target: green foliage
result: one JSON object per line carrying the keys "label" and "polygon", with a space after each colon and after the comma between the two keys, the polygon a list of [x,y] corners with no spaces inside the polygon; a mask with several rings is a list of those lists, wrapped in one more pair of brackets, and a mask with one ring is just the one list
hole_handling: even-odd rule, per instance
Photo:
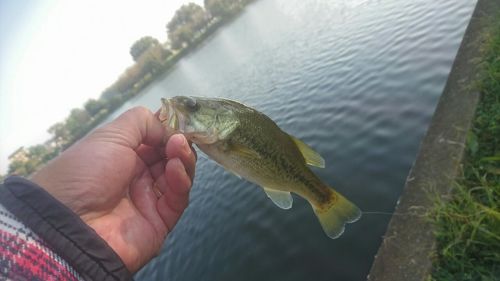
{"label": "green foliage", "polygon": [[160,44],[158,40],[150,36],[144,36],[138,40],[132,45],[130,49],[130,53],[134,61],[137,61],[140,56],[147,50],[152,47],[157,46],[161,45]]}
{"label": "green foliage", "polygon": [[236,13],[243,8],[244,4],[243,1],[233,0],[204,0],[204,6],[207,11],[212,17],[223,18],[231,16]]}
{"label": "green foliage", "polygon": [[65,145],[68,139],[70,139],[70,133],[63,122],[59,122],[49,127],[48,132],[54,137],[52,138],[57,147],[61,147]]}
{"label": "green foliage", "polygon": [[98,114],[100,110],[102,110],[103,109],[105,105],[103,101],[101,100],[89,99],[84,105],[85,110],[92,116]]}
{"label": "green foliage", "polygon": [[191,40],[194,36],[194,32],[190,26],[184,25],[186,26],[180,26],[176,29],[174,31],[170,32],[168,36],[171,43],[171,47],[174,49],[180,49],[188,45]]}
{"label": "green foliage", "polygon": [[472,174],[455,186],[452,201],[448,202],[440,201],[436,207],[436,222],[439,226],[436,234],[439,249],[433,279],[438,280],[499,280],[494,278],[500,275],[500,213],[498,207],[500,203],[500,183],[489,182],[473,168],[469,166],[468,171]]}
{"label": "green foliage", "polygon": [[496,26],[485,45],[483,71],[479,86],[482,95],[476,113],[472,129],[468,136],[467,143],[467,154],[464,163],[463,177],[456,184],[450,201],[438,201],[436,207],[433,218],[437,227],[438,252],[433,275],[433,280],[500,280],[500,21],[496,20]]}
{"label": "green foliage", "polygon": [[185,45],[189,45],[196,35],[204,29],[208,23],[208,16],[202,7],[194,3],[190,3],[182,6],[177,10],[174,16],[167,25],[168,36],[173,49],[180,49]]}
{"label": "green foliage", "polygon": [[66,119],[65,126],[70,133],[70,134],[75,135],[79,134],[81,130],[81,125],[84,124],[88,123],[91,117],[90,116],[88,112],[84,110],[79,108],[74,108],[71,112],[68,118]]}
{"label": "green foliage", "polygon": [[105,104],[108,101],[113,97],[120,94],[118,90],[114,86],[114,84],[112,85],[103,91],[100,97],[100,101],[101,99]]}
{"label": "green foliage", "polygon": [[21,148],[16,152],[16,154],[11,161],[8,170],[8,174],[14,174],[23,176],[27,176],[34,172],[39,167],[44,163],[51,159],[55,154],[54,150],[48,146],[43,144],[32,146],[27,149]]}
{"label": "green foliage", "polygon": [[200,6],[194,3],[190,3],[181,6],[176,12],[174,16],[171,20],[167,25],[168,32],[172,32],[180,26],[191,25],[195,28],[200,28],[204,26],[203,20],[204,22],[205,13],[204,9]]}
{"label": "green foliage", "polygon": [[158,45],[153,47],[149,49],[138,59],[137,64],[140,69],[141,78],[148,73],[155,73],[161,69],[163,61],[172,55],[171,51],[162,47]]}

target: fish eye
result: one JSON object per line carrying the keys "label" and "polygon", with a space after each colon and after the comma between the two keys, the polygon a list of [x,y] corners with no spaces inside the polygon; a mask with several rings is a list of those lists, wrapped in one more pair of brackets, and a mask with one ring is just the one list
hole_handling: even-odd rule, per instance
{"label": "fish eye", "polygon": [[196,111],[199,107],[195,99],[191,97],[187,97],[185,101],[185,105],[188,110],[192,112]]}

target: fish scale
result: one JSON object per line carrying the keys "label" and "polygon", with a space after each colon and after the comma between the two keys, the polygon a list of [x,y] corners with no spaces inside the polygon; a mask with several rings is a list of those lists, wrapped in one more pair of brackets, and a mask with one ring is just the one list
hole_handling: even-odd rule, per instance
{"label": "fish scale", "polygon": [[[322,206],[331,204],[331,191],[324,187],[320,180],[305,166],[305,160],[293,141],[291,141],[289,136],[276,126],[273,121],[266,116],[261,114],[255,114],[252,119],[247,112],[243,112],[239,118],[242,122],[241,127],[236,129],[228,138],[229,143],[237,143],[255,149],[262,158],[255,161],[257,165],[263,161],[261,159],[270,159],[269,164],[263,167],[268,168],[272,167],[275,171],[274,176],[278,175],[285,176],[282,181],[277,182],[285,185],[284,180],[291,182],[286,184],[301,183],[297,186],[302,196],[307,196],[309,200],[314,200],[317,205]],[[276,134],[271,138],[259,138],[259,132],[255,132],[262,128],[269,127]],[[252,124],[261,124],[261,126],[255,126]],[[276,189],[281,189],[281,188],[275,185]],[[281,141],[274,141],[275,138]]]}

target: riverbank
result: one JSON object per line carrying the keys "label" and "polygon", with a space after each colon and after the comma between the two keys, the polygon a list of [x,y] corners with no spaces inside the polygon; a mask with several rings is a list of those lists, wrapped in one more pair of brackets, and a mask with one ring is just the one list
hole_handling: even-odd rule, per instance
{"label": "riverbank", "polygon": [[[498,225],[498,180],[491,185],[483,185],[485,179],[492,180],[498,179],[498,175],[485,177],[485,167],[498,164],[498,154],[479,141],[483,133],[478,134],[478,119],[498,131],[498,107],[491,106],[499,101],[498,88],[491,92],[482,86],[475,85],[486,85],[485,81],[498,87],[498,68],[482,72],[485,66],[485,58],[492,59],[498,65],[498,49],[492,49],[493,54],[490,58],[487,52],[482,51],[487,45],[488,31],[498,29],[499,2],[492,0],[479,0],[469,24],[446,85],[427,133],[421,145],[417,158],[407,179],[404,191],[371,269],[368,280],[495,280],[493,263],[500,263],[498,252]],[[484,135],[488,135],[490,144],[498,147],[498,136],[484,131]],[[465,154],[466,142],[470,151],[475,151],[477,156],[471,157]],[[481,94],[481,105],[475,119],[474,114]],[[490,248],[489,250],[478,255],[477,249]],[[466,208],[464,212],[457,212],[458,209]],[[484,104],[490,109],[484,112]],[[491,80],[485,79],[490,74]],[[479,147],[486,150],[480,152]],[[468,180],[472,185],[465,184]]]}
{"label": "riverbank", "polygon": [[451,196],[445,200],[437,198],[435,209],[431,217],[436,229],[437,249],[432,276],[432,280],[500,280],[500,12],[494,17],[485,20],[492,21],[491,29],[486,32],[484,47],[482,51],[482,69],[477,86],[481,94],[479,102],[471,129],[468,133],[465,159],[463,163],[463,172],[454,185]]}

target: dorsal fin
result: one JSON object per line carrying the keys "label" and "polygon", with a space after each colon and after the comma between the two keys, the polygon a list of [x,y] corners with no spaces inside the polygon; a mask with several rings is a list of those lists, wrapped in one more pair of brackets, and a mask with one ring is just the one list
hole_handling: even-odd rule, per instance
{"label": "dorsal fin", "polygon": [[297,146],[301,152],[305,160],[307,165],[315,166],[320,168],[324,168],[325,166],[325,162],[323,158],[316,152],[306,144],[300,140],[292,136],[290,136]]}

